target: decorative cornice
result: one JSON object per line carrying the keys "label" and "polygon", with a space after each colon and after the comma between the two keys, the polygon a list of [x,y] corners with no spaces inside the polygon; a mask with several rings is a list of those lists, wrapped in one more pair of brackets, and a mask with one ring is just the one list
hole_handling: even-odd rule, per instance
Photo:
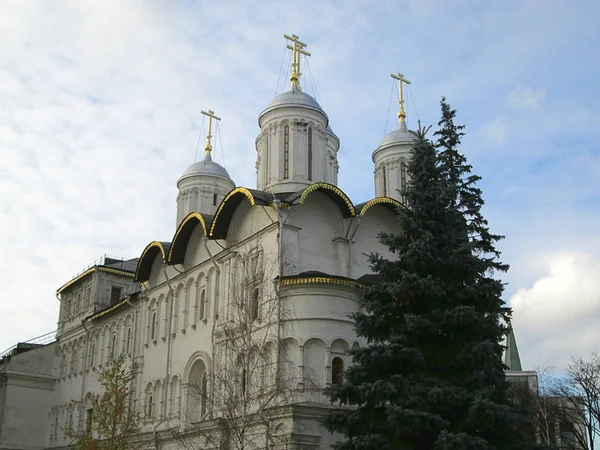
{"label": "decorative cornice", "polygon": [[335,186],[331,184],[322,182],[318,182],[311,185],[305,189],[300,197],[299,202],[300,204],[304,204],[309,194],[317,190],[327,190],[332,192],[338,196],[345,204],[348,209],[347,212],[349,217],[355,216],[355,210],[354,206],[345,193]]}
{"label": "decorative cornice", "polygon": [[290,278],[284,279],[281,282],[282,286],[288,286],[310,284],[327,284],[344,286],[351,287],[361,287],[361,284],[353,280],[319,276],[319,277]]}
{"label": "decorative cornice", "polygon": [[388,204],[392,205],[396,208],[402,207],[402,204],[396,200],[392,198],[386,197],[376,197],[363,205],[359,213],[360,216],[364,216],[369,209],[373,206],[377,204]]}
{"label": "decorative cornice", "polygon": [[102,266],[95,266],[88,269],[65,284],[59,288],[56,292],[57,295],[61,293],[66,289],[76,283],[80,281],[88,275],[96,271],[102,272],[109,273],[122,276],[135,277],[135,273],[127,271],[120,269],[115,269]]}

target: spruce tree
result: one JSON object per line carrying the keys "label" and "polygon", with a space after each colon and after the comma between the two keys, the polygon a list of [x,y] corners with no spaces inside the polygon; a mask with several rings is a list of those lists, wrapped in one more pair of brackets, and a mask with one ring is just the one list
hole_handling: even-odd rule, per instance
{"label": "spruce tree", "polygon": [[405,195],[408,206],[399,211],[397,232],[381,235],[380,240],[396,256],[392,261],[377,255],[371,255],[371,265],[383,282],[364,288],[362,311],[353,315],[357,334],[367,339],[368,347],[351,350],[354,364],[346,372],[345,383],[327,390],[331,401],[354,407],[349,411],[334,413],[326,422],[329,429],[344,435],[344,440],[336,445],[337,449],[437,449],[516,449],[522,446],[515,430],[519,418],[508,405],[502,359],[502,344],[508,311],[501,298],[503,284],[493,277],[495,271],[505,271],[507,266],[500,263],[494,244],[500,237],[491,234],[481,213],[481,192],[475,185],[480,178],[471,175],[465,158],[457,151],[463,129],[453,124],[454,113],[443,99],[439,136],[436,145],[427,139],[425,130],[419,129],[407,170],[410,178]]}

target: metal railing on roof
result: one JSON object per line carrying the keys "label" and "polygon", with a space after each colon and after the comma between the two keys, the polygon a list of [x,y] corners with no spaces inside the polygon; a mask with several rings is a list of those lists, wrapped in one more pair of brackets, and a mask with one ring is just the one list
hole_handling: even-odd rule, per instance
{"label": "metal railing on roof", "polygon": [[31,339],[26,341],[17,343],[4,351],[0,353],[0,361],[9,356],[13,356],[16,352],[19,345],[28,344],[34,346],[41,346],[49,344],[55,341],[56,330],[45,334]]}

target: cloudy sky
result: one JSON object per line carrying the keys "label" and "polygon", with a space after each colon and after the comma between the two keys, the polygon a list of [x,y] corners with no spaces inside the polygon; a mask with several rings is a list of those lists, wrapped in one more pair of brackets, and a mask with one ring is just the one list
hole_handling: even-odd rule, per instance
{"label": "cloudy sky", "polygon": [[55,329],[58,306],[55,290],[104,254],[136,258],[150,240],[169,240],[174,232],[176,180],[193,160],[203,120],[199,110],[211,108],[223,118],[215,160],[224,164],[238,185],[254,187],[254,140],[259,131],[256,117],[277,92],[287,89],[287,56],[282,33],[299,34],[312,53],[305,75],[306,91],[320,99],[340,140],[340,187],[357,203],[373,197],[371,154],[384,135],[396,125],[390,72],[402,72],[412,81],[407,102],[409,126],[437,123],[440,97],[445,95],[468,130],[462,148],[483,180],[487,215],[494,231],[508,237],[501,245],[504,260],[511,265],[505,297],[514,309],[514,321],[524,367],[566,364],[571,355],[584,355],[600,347],[600,94],[599,1],[466,1],[395,0],[391,1],[240,1],[4,0],[0,17],[0,234],[4,251],[0,273],[0,349]]}

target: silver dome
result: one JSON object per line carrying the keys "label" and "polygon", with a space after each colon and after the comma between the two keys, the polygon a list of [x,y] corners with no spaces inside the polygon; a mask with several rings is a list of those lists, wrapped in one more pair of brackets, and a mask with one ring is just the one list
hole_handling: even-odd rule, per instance
{"label": "silver dome", "polygon": [[211,160],[210,156],[208,156],[203,160],[195,163],[189,166],[185,171],[178,181],[178,182],[186,178],[198,176],[209,176],[223,178],[227,179],[233,183],[228,173],[225,168]]}
{"label": "silver dome", "polygon": [[297,87],[293,87],[290,91],[285,92],[275,97],[260,115],[259,118],[259,123],[262,116],[268,112],[280,108],[290,106],[299,106],[315,110],[323,114],[328,119],[326,114],[317,101],[311,96],[298,89]]}
{"label": "silver dome", "polygon": [[402,123],[398,129],[391,132],[386,135],[381,142],[377,148],[380,149],[394,145],[411,144],[416,140],[416,136],[407,127],[405,123]]}

